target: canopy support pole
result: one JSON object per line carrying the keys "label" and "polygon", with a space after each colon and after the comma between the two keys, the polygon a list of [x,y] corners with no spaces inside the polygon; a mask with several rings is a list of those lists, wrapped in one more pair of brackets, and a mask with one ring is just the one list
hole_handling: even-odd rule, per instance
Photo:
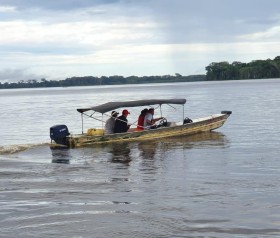
{"label": "canopy support pole", "polygon": [[183,106],[183,124],[184,122],[185,117],[184,114],[185,114],[184,109],[184,104]]}
{"label": "canopy support pole", "polygon": [[104,129],[103,120],[103,112],[102,115],[102,129]]}
{"label": "canopy support pole", "polygon": [[82,135],[83,133],[83,126],[84,128],[83,121],[83,113],[81,113],[82,121]]}

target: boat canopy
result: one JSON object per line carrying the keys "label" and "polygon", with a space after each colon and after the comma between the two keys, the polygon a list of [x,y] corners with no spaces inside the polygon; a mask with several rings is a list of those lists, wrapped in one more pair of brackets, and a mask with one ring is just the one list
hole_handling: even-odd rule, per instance
{"label": "boat canopy", "polygon": [[126,107],[130,107],[149,106],[155,105],[170,104],[178,104],[183,105],[186,103],[186,99],[152,99],[148,100],[142,100],[130,101],[114,102],[110,102],[100,105],[87,108],[80,108],[76,110],[81,113],[91,110],[101,113],[103,113],[102,114],[115,109]]}

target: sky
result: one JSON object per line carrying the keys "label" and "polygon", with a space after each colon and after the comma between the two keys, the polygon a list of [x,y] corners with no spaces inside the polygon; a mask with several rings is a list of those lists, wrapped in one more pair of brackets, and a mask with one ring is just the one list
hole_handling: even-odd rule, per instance
{"label": "sky", "polygon": [[0,82],[15,82],[32,79],[63,80],[69,77],[98,76],[111,76],[115,75],[132,76],[173,75],[177,73],[183,75],[206,74],[205,67],[213,62],[232,61],[248,62],[259,59],[273,59],[280,54],[280,0],[274,0],[172,0],[49,0],[45,1],[35,0],[0,0]]}

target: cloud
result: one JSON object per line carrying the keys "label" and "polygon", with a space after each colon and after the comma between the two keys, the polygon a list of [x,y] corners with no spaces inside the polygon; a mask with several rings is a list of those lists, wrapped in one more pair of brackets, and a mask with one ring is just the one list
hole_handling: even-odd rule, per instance
{"label": "cloud", "polygon": [[272,27],[264,31],[257,32],[250,34],[242,35],[238,38],[241,40],[256,41],[260,42],[260,41],[264,42],[269,41],[278,41],[280,38],[280,26],[274,26],[276,27]]}
{"label": "cloud", "polygon": [[0,6],[0,13],[9,13],[17,11],[16,10],[16,8],[12,6]]}
{"label": "cloud", "polygon": [[170,43],[180,43],[197,42],[212,43],[219,42],[223,43],[236,41],[239,35],[250,34],[260,30],[264,30],[272,26],[279,25],[279,12],[280,2],[276,0],[269,1],[269,4],[262,0],[244,0],[241,5],[239,1],[224,1],[216,0],[210,1],[206,0],[190,1],[175,0],[170,3],[166,1],[155,0],[151,6],[155,14],[154,15],[158,22],[162,23],[162,29],[166,35],[166,40]]}
{"label": "cloud", "polygon": [[45,77],[41,75],[30,74],[27,70],[21,69],[4,69],[0,71],[0,82],[4,83],[7,82],[18,82],[22,80],[24,81],[41,78],[43,78]]}
{"label": "cloud", "polygon": [[178,0],[144,0],[140,1],[132,0],[113,0],[109,1],[101,0],[85,0],[81,1],[73,0],[46,1],[28,0],[0,0],[0,27],[1,31],[0,46],[0,70],[3,74],[3,78],[9,79],[7,69],[23,78],[43,75],[47,78],[59,78],[63,79],[75,75],[110,75],[114,74],[127,75],[167,74],[178,73],[184,74],[205,73],[205,66],[214,61],[249,61],[258,58],[274,58],[279,51],[280,21],[279,9],[280,1],[276,0],[270,0],[269,4],[263,0],[244,0],[241,5],[239,1],[203,0],[192,1]]}
{"label": "cloud", "polygon": [[74,9],[78,9],[91,7],[95,6],[102,5],[110,4],[118,2],[118,0],[83,0],[82,1],[78,0],[58,0],[60,1],[54,0],[43,1],[33,0],[1,0],[0,5],[7,6],[11,6],[15,7],[20,10],[33,9],[40,9],[60,11],[62,10],[64,11],[68,11]]}

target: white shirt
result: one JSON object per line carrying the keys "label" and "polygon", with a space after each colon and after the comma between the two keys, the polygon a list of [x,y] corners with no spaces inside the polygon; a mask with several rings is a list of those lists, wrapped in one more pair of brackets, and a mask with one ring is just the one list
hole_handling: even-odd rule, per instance
{"label": "white shirt", "polygon": [[153,117],[154,116],[150,113],[148,113],[145,115],[144,122],[144,130],[149,130],[151,126],[151,125],[147,123],[147,120],[152,121]]}

